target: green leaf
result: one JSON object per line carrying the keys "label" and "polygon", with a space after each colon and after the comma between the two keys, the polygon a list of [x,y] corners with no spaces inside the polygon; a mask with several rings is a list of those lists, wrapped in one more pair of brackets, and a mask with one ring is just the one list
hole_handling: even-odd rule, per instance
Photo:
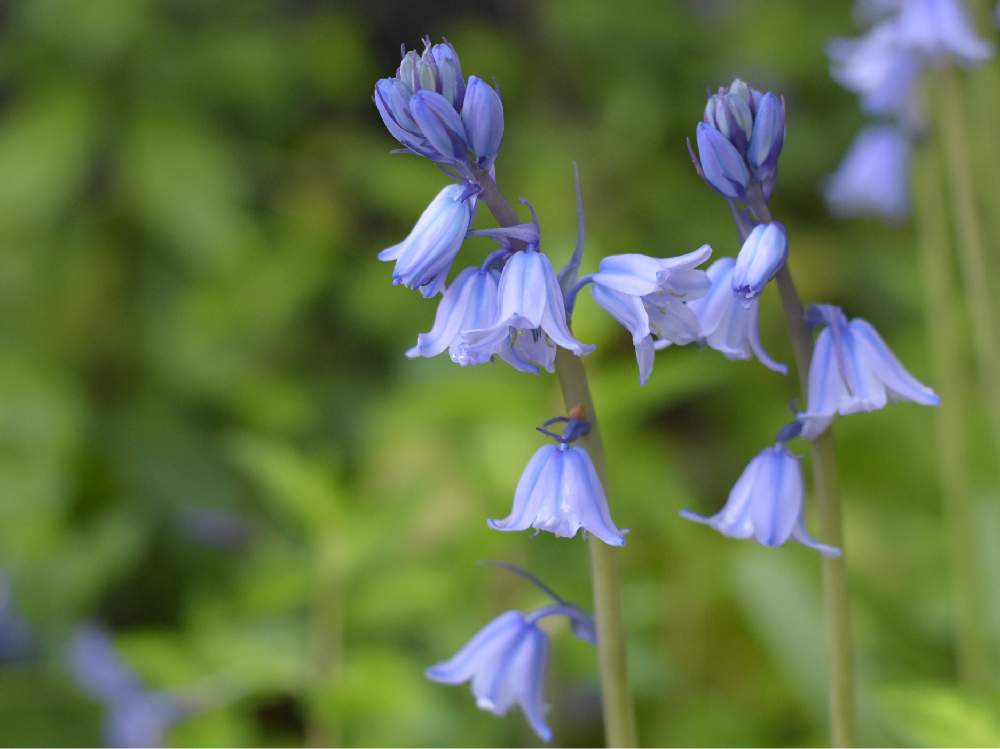
{"label": "green leaf", "polygon": [[1000,746],[1000,699],[995,695],[990,698],[975,696],[948,685],[931,683],[916,683],[884,686],[876,692],[887,729],[905,745],[923,747],[949,746],[986,747]]}

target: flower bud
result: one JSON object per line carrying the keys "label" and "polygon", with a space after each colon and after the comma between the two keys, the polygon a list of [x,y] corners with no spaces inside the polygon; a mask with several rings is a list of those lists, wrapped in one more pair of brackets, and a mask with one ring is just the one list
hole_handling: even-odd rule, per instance
{"label": "flower bud", "polygon": [[437,92],[422,90],[414,94],[410,101],[410,112],[421,133],[442,160],[465,163],[467,157],[468,145],[466,141],[465,127],[459,114],[447,99]]}
{"label": "flower bud", "polygon": [[758,224],[751,232],[743,244],[736,261],[732,277],[732,292],[748,301],[755,299],[783,266],[787,257],[787,240],[783,226],[778,221],[766,224]]}
{"label": "flower bud", "polygon": [[461,112],[461,118],[464,124],[469,144],[474,152],[481,167],[487,168],[496,158],[503,135],[504,123],[502,102],[494,89],[476,76],[470,76]]}
{"label": "flower bud", "polygon": [[744,199],[746,190],[750,181],[750,175],[743,157],[734,145],[716,128],[705,123],[699,123],[696,135],[699,159],[703,178],[718,192],[729,199]]}
{"label": "flower bud", "polygon": [[443,95],[457,110],[461,110],[465,94],[466,87],[462,73],[459,57],[456,51],[450,43],[445,42],[434,45],[430,48],[430,53],[436,65],[437,77],[437,91]]}
{"label": "flower bud", "polygon": [[752,131],[747,152],[748,162],[756,178],[765,182],[776,173],[777,162],[783,145],[785,126],[785,115],[783,102],[772,93],[766,93],[762,98],[753,121]]}
{"label": "flower bud", "polygon": [[433,156],[434,152],[426,141],[411,114],[409,108],[411,94],[408,84],[397,78],[388,78],[377,81],[374,98],[376,106],[388,130],[400,143],[420,155]]}

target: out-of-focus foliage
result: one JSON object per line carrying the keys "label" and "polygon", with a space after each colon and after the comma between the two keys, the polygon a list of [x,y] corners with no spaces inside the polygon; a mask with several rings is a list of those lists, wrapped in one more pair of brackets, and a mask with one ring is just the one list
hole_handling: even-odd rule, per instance
{"label": "out-of-focus foliage", "polygon": [[[526,377],[500,365],[462,370],[445,359],[408,361],[401,354],[433,320],[434,304],[390,284],[390,270],[374,254],[403,235],[445,179],[424,162],[396,155],[371,102],[372,87],[425,32],[454,42],[466,71],[501,82],[508,126],[497,171],[503,188],[537,206],[546,249],[561,261],[574,244],[571,160],[580,160],[588,221],[587,272],[608,252],[675,255],[709,241],[720,256],[739,249],[725,206],[695,177],[684,145],[701,113],[705,91],[738,76],[786,96],[789,130],[773,209],[788,228],[792,264],[804,298],[840,304],[873,322],[917,375],[926,378],[921,300],[910,228],[827,219],[816,192],[862,120],[853,101],[827,78],[823,41],[853,31],[848,3],[754,0],[508,3],[131,0],[31,0],[0,7],[0,567],[11,577],[14,609],[32,628],[31,646],[0,668],[0,745],[91,745],[100,742],[100,707],[73,683],[66,660],[67,637],[84,621],[104,622],[147,687],[190,696],[198,709],[169,733],[176,745],[472,745],[533,743],[520,715],[501,720],[476,709],[466,689],[434,685],[421,674],[503,609],[540,604],[539,592],[476,559],[503,559],[530,568],[566,597],[589,606],[587,551],[580,541],[491,532],[484,519],[506,515],[520,469],[540,442],[532,427],[561,411],[554,377]],[[583,295],[575,331],[599,349],[587,362],[606,440],[615,520],[632,530],[621,558],[631,663],[644,742],[693,745],[814,745],[825,740],[825,663],[816,553],[798,546],[769,550],[729,540],[677,518],[679,509],[716,510],[744,465],[788,419],[794,381],[692,347],[662,352],[649,386],[639,389],[630,339]],[[902,407],[838,422],[867,742],[990,744],[1000,740],[994,703],[973,702],[952,691],[950,600],[927,409]],[[594,651],[572,637],[556,636],[547,692],[558,744],[601,742]],[[773,290],[762,297],[762,335],[771,354],[791,362]],[[993,471],[978,451],[983,536],[1000,532]],[[481,258],[489,245],[476,239],[462,253]]]}

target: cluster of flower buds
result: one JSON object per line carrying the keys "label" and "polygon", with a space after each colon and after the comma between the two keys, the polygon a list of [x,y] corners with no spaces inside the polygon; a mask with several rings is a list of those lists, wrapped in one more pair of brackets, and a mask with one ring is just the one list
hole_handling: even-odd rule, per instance
{"label": "cluster of flower buds", "polygon": [[893,121],[867,127],[859,133],[839,168],[824,184],[824,194],[831,211],[838,215],[874,214],[890,220],[899,220],[908,213],[909,138],[924,129],[919,87],[925,69],[954,63],[966,67],[978,66],[993,55],[993,46],[977,36],[961,0],[908,0],[884,5],[873,12],[870,2],[863,5],[864,18],[878,22],[860,38],[833,39],[828,46],[832,78],[846,89],[858,95],[864,113]]}
{"label": "cluster of flower buds", "polygon": [[784,141],[785,127],[785,111],[783,101],[772,93],[761,93],[737,78],[730,86],[722,88],[710,97],[705,109],[703,122],[699,123],[696,134],[699,169],[702,176],[711,187],[728,199],[743,201],[756,184],[766,198],[771,195],[777,176],[777,165]]}
{"label": "cluster of flower buds", "polygon": [[471,76],[467,84],[463,77],[459,57],[450,43],[431,44],[429,39],[425,39],[425,52],[405,51],[395,77],[378,80],[375,89],[375,103],[388,130],[409,151],[432,160],[464,169],[471,159],[479,168],[488,169],[496,158],[503,135],[503,106],[497,91],[479,78]]}

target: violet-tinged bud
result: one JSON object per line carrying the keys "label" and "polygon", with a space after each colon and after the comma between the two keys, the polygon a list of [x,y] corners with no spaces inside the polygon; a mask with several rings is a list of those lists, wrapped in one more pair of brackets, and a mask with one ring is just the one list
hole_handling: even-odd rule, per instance
{"label": "violet-tinged bud", "polygon": [[477,158],[478,165],[483,168],[488,168],[496,158],[502,139],[504,128],[504,116],[502,102],[496,91],[481,79],[472,75],[469,81],[461,111],[461,119],[464,124],[469,145]]}
{"label": "violet-tinged bud", "polygon": [[749,97],[745,98],[737,93],[726,93],[724,88],[719,93],[710,97],[705,110],[705,122],[714,127],[728,139],[737,149],[741,154],[745,153],[753,128],[753,114],[750,107]]}
{"label": "violet-tinged bud", "polygon": [[778,222],[756,225],[746,239],[738,255],[732,276],[731,286],[733,293],[748,301],[756,299],[770,280],[776,275],[784,265],[787,257],[787,240],[783,225]]}
{"label": "violet-tinged bud", "polygon": [[468,195],[468,188],[462,184],[452,184],[445,187],[431,202],[420,217],[411,232],[403,241],[380,252],[378,256],[381,261],[397,261],[393,273],[393,284],[419,290],[427,299],[442,291],[450,266],[461,247],[474,215],[476,198]]}
{"label": "violet-tinged bud", "polygon": [[581,528],[611,546],[623,546],[626,531],[617,528],[611,518],[606,496],[590,457],[585,448],[572,445],[573,440],[581,434],[581,422],[569,418],[562,437],[557,444],[544,445],[536,452],[525,469],[517,486],[511,514],[501,520],[489,520],[489,526],[498,531],[519,531],[531,528],[548,531],[559,537],[573,538]]}
{"label": "violet-tinged bud", "polygon": [[[772,93],[765,93],[761,99],[754,118],[752,132],[747,150],[747,159],[755,178],[765,184],[773,182],[777,169],[777,163],[783,145],[785,130],[785,116],[784,105],[780,98]],[[765,193],[769,194],[771,190],[765,189]]]}
{"label": "violet-tinged bud", "polygon": [[927,406],[938,406],[941,401],[933,390],[917,380],[905,369],[873,327],[860,317],[849,322],[840,308],[832,305],[812,305],[807,312],[807,318],[811,324],[825,326],[817,338],[809,370],[807,410],[797,416],[803,427],[802,436],[812,440],[825,431],[836,414],[844,415],[879,410],[894,401],[910,401]]}
{"label": "violet-tinged bud", "polygon": [[387,78],[378,80],[375,87],[374,102],[390,134],[403,145],[419,155],[429,158],[436,158],[436,151],[430,146],[410,112],[409,105],[411,94],[410,87],[398,78]]}
{"label": "violet-tinged bud", "polygon": [[437,91],[454,106],[457,111],[462,109],[466,89],[466,85],[462,73],[459,57],[453,46],[447,42],[433,45],[430,49],[430,53],[436,65],[437,81]]}
{"label": "violet-tinged bud", "polygon": [[592,293],[594,300],[631,333],[638,363],[640,384],[645,384],[652,371],[655,350],[673,344],[684,345],[698,339],[699,322],[687,303],[704,295],[711,288],[707,273],[696,268],[711,256],[711,246],[704,245],[694,251],[678,257],[660,259],[638,254],[624,254],[604,257],[597,272],[592,278]]}
{"label": "violet-tinged bud", "polygon": [[827,556],[840,556],[840,549],[819,543],[806,532],[804,521],[804,488],[800,465],[796,457],[781,443],[763,451],[753,458],[733,487],[723,508],[714,516],[704,516],[685,510],[680,514],[684,518],[708,525],[727,537],[743,539],[753,538],[762,545],[769,547],[781,547],[789,538],[814,549]]}
{"label": "violet-tinged bud", "polygon": [[712,286],[706,295],[687,304],[699,321],[698,341],[724,354],[728,359],[745,360],[754,356],[766,367],[781,374],[787,374],[787,366],[773,360],[764,349],[760,340],[758,328],[758,300],[754,299],[748,304],[734,294],[732,288],[732,276],[736,261],[729,256],[718,260],[708,268],[707,273]]}
{"label": "violet-tinged bud", "polygon": [[726,198],[737,200],[743,200],[750,181],[750,175],[743,157],[734,145],[719,131],[714,127],[703,122],[698,124],[696,136],[699,160],[703,177],[710,186]]}
{"label": "violet-tinged bud", "polygon": [[469,146],[466,140],[466,132],[462,119],[450,102],[437,92],[424,90],[414,94],[410,101],[410,112],[421,133],[437,154],[438,159],[453,163],[465,163]]}

